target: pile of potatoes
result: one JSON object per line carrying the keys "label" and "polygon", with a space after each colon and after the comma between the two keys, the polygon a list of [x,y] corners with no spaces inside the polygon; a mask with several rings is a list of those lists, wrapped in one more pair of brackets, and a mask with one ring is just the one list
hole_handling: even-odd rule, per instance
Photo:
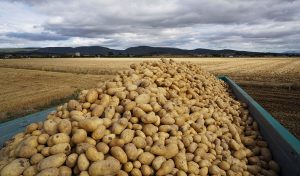
{"label": "pile of potatoes", "polygon": [[209,73],[204,71],[197,65],[183,62],[179,63],[172,60],[163,59],[159,61],[145,62],[138,64],[132,64],[129,70],[118,73],[114,79],[108,82],[98,84],[96,89],[82,91],[77,100],[71,100],[58,108],[55,112],[49,114],[45,121],[28,125],[25,131],[14,136],[0,152],[0,176],[15,176],[19,175],[28,176],[34,175],[41,176],[69,176],[73,175],[88,176],[96,176],[111,175],[124,176],[175,175],[179,176],[230,175],[244,176],[251,175],[276,175],[281,171],[278,165],[273,159],[267,143],[260,134],[257,124],[250,115],[245,104],[235,100],[230,90],[226,84]]}

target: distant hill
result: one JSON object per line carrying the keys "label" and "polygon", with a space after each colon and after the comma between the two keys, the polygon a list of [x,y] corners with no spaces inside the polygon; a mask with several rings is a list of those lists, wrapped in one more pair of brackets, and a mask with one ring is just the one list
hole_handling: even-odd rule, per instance
{"label": "distant hill", "polygon": [[300,53],[269,53],[257,52],[241,51],[225,49],[223,50],[216,50],[197,48],[199,49],[189,50],[176,48],[164,47],[157,47],[143,46],[131,47],[124,50],[120,50],[112,49],[106,47],[96,46],[83,46],[79,47],[56,47],[34,48],[0,48],[0,58],[21,57],[80,57],[97,57],[101,56],[106,57],[148,57],[170,56],[201,57],[260,57],[293,56],[300,56]]}

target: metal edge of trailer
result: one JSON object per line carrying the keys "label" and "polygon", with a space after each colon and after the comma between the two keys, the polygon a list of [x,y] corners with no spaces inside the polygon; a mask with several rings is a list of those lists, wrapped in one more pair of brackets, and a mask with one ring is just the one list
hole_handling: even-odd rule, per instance
{"label": "metal edge of trailer", "polygon": [[272,153],[274,160],[279,163],[281,171],[280,170],[280,175],[289,176],[300,176],[300,141],[294,136],[284,127],[270,114],[240,87],[232,80],[226,76],[220,76],[219,78],[229,85],[230,88],[237,99],[247,104],[251,115],[259,125],[261,134],[268,143]]}
{"label": "metal edge of trailer", "polygon": [[55,110],[56,108],[53,107],[48,109],[31,114],[23,117],[0,123],[0,150],[6,141],[12,138],[15,134],[19,132],[24,131],[25,127],[31,123],[36,122],[42,121],[47,118],[47,115],[51,112]]}

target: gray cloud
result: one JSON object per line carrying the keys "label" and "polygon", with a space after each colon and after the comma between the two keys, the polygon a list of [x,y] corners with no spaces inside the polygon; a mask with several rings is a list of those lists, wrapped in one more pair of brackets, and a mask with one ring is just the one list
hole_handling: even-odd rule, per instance
{"label": "gray cloud", "polygon": [[52,40],[66,40],[70,37],[64,36],[62,36],[54,34],[48,32],[34,33],[18,32],[10,32],[6,34],[7,37],[11,37],[24,39],[33,41],[37,41]]}
{"label": "gray cloud", "polygon": [[65,45],[70,45],[95,44],[118,48],[122,48],[139,45],[169,46],[173,47],[192,48],[200,48],[198,47],[218,49],[227,48],[249,50],[282,51],[292,49],[300,49],[297,43],[300,39],[299,32],[300,34],[300,1],[294,0],[218,0],[214,1],[208,0],[171,0],[167,1],[163,0],[151,0],[153,1],[141,0],[137,1],[133,0],[68,0],[64,1],[56,0],[17,0],[13,2],[25,5],[29,9],[37,14],[41,14],[45,20],[36,27],[41,30],[36,32],[12,31],[6,33],[7,37],[22,39],[33,42],[46,40],[55,42],[58,41],[57,45],[64,45],[61,41],[65,41]]}

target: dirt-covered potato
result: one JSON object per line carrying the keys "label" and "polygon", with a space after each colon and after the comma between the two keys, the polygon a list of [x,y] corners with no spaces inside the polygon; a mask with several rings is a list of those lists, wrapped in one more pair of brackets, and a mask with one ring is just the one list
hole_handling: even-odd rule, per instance
{"label": "dirt-covered potato", "polygon": [[116,174],[120,171],[121,167],[121,165],[119,161],[116,159],[111,157],[105,160],[102,160],[92,163],[90,167],[89,168],[89,172],[90,176],[99,176],[112,175]]}
{"label": "dirt-covered potato", "polygon": [[3,176],[17,176],[21,175],[26,168],[30,166],[29,160],[28,159],[20,158],[18,159],[16,159],[7,164],[6,166],[1,169],[0,175]]}
{"label": "dirt-covered potato", "polygon": [[39,171],[43,170],[47,168],[57,168],[64,164],[64,161],[65,163],[67,157],[66,154],[62,153],[53,155],[50,156],[45,158],[38,163],[37,168]]}

